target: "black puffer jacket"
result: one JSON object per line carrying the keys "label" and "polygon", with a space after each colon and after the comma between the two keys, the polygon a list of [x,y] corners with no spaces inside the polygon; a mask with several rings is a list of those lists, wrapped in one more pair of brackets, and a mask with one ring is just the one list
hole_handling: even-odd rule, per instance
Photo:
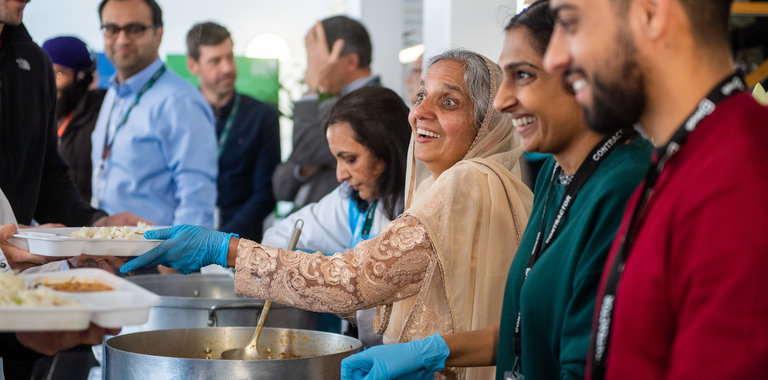
{"label": "black puffer jacket", "polygon": [[93,90],[85,93],[73,112],[73,117],[63,134],[59,139],[59,151],[63,159],[69,166],[69,173],[83,199],[87,201],[91,199],[92,168],[91,151],[92,147],[91,136],[95,126],[106,90]]}
{"label": "black puffer jacket", "polygon": [[0,36],[2,43],[0,47],[0,186],[8,199],[19,223],[29,224],[33,218],[41,223],[58,222],[73,226],[91,225],[94,220],[107,214],[102,211],[92,208],[82,199],[68,173],[68,168],[58,152],[54,109],[55,105],[55,84],[52,66],[46,54],[34,43],[23,25],[15,26],[5,25]]}

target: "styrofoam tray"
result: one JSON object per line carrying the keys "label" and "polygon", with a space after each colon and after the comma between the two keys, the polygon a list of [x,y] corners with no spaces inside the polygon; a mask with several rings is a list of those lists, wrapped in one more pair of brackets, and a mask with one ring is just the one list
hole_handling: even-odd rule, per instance
{"label": "styrofoam tray", "polygon": [[138,256],[159,245],[163,240],[136,239],[132,240],[106,239],[80,239],[72,238],[71,234],[81,228],[75,227],[65,228],[44,228],[22,229],[10,239],[11,243],[18,247],[29,251],[34,254],[46,256],[57,256],[61,257],[76,256],[83,254],[105,256]]}
{"label": "styrofoam tray", "polygon": [[90,268],[83,268],[64,271],[36,273],[27,276],[27,281],[36,282],[44,278],[68,278],[73,277],[98,280],[112,287],[113,291],[79,293],[63,292],[54,292],[59,296],[78,300],[79,305],[40,307],[14,306],[0,306],[0,331],[44,331],[83,330],[88,328],[90,321],[104,328],[117,328],[127,325],[144,324],[147,320],[151,307],[160,304],[160,297],[145,289],[103,270]]}

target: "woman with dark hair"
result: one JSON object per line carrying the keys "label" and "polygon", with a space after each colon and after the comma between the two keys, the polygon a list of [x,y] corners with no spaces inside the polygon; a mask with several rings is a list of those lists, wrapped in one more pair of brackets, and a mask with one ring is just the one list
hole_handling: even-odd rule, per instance
{"label": "woman with dark hair", "polygon": [[331,152],[337,159],[336,175],[341,185],[318,202],[309,205],[293,213],[266,231],[261,244],[279,246],[285,243],[290,236],[292,227],[297,219],[304,219],[305,225],[297,247],[315,250],[330,254],[353,247],[362,240],[377,235],[381,228],[402,212],[406,158],[410,136],[410,127],[408,123],[408,108],[393,90],[380,87],[365,87],[344,96],[331,109],[326,126],[326,135]]}
{"label": "woman with dark hair", "polygon": [[[340,186],[317,202],[307,205],[274,225],[265,232],[262,244],[270,246],[283,246],[288,239],[296,220],[303,219],[304,226],[296,249],[322,252],[330,254],[354,247],[361,241],[375,236],[392,220],[403,211],[403,197],[407,150],[411,132],[408,122],[409,109],[394,91],[381,87],[365,87],[343,96],[332,108],[325,128],[330,150],[337,160],[336,173]],[[357,311],[358,336],[367,348],[381,343],[382,336],[373,332],[373,309]]]}
{"label": "woman with dark hair", "polygon": [[379,346],[345,359],[342,365],[342,379],[391,379],[413,374],[407,378],[432,377],[432,372],[447,366],[470,367],[496,365],[496,379],[584,379],[593,311],[601,273],[627,201],[647,170],[651,145],[629,127],[607,137],[589,130],[571,87],[565,88],[561,73],[544,72],[543,57],[554,28],[547,1],[537,1],[508,22],[504,45],[499,62],[505,74],[494,105],[498,111],[511,114],[523,147],[528,151],[553,154],[545,162],[536,183],[533,212],[507,276],[500,321],[483,328],[462,333],[436,335],[395,346]]}

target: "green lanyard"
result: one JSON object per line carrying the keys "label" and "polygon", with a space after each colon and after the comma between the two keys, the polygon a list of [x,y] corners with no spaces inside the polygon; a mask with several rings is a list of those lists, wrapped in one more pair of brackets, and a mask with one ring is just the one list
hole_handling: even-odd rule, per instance
{"label": "green lanyard", "polygon": [[102,164],[102,168],[106,159],[109,158],[114,141],[118,131],[122,128],[127,121],[132,110],[139,102],[144,93],[149,90],[164,73],[166,69],[165,65],[162,65],[141,88],[135,97],[133,102],[129,107],[117,125],[111,140],[109,138],[109,127],[111,123],[113,111],[117,102],[117,95],[115,98],[110,109],[107,119],[107,126],[103,145],[102,156]]}
{"label": "green lanyard", "polygon": [[218,144],[217,159],[221,156],[222,151],[231,129],[236,115],[239,109],[240,101],[241,97],[237,94],[235,94],[235,99],[233,107],[227,118],[221,136],[219,137]]}
{"label": "green lanyard", "polygon": [[376,208],[378,203],[375,201],[370,204],[365,216],[365,221],[361,230],[361,235],[364,236],[369,235],[372,226]]}

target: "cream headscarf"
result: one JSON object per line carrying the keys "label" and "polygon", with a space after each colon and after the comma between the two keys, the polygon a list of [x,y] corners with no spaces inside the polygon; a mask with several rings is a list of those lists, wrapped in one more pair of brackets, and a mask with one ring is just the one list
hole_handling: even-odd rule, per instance
{"label": "cream headscarf", "polygon": [[[478,116],[478,104],[475,104],[475,127],[478,132],[463,159],[434,179],[428,169],[414,157],[414,135],[411,140],[406,181],[406,213],[418,218],[426,228],[436,251],[437,263],[431,264],[418,295],[377,309],[379,330],[384,332],[385,343],[403,342],[425,337],[435,333],[452,333],[482,328],[499,321],[504,287],[509,268],[531,211],[533,195],[521,180],[519,162],[522,151],[518,144],[510,116],[493,110],[493,100],[498,89],[501,72],[497,65],[481,55],[464,50],[451,50],[431,59],[428,68],[441,60],[461,61],[465,67],[465,87],[479,85],[487,91],[480,103],[487,103]],[[482,72],[478,72],[478,60],[485,63]]]}

